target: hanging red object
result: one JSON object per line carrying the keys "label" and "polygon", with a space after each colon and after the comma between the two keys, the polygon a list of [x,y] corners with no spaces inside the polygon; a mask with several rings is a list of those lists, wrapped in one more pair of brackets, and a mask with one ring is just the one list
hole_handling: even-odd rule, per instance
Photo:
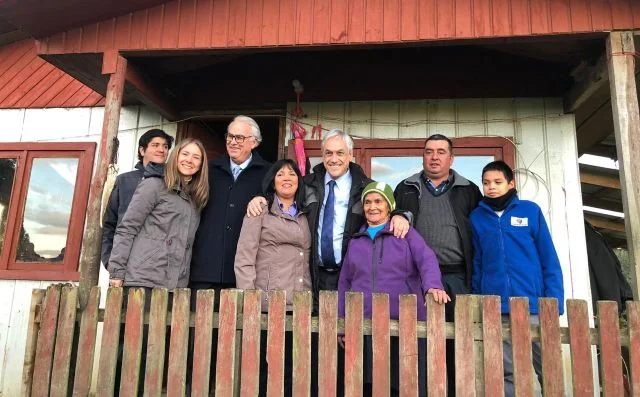
{"label": "hanging red object", "polygon": [[296,121],[292,121],[290,127],[294,137],[294,145],[296,160],[302,176],[306,175],[306,156],[304,148],[304,138],[308,132]]}

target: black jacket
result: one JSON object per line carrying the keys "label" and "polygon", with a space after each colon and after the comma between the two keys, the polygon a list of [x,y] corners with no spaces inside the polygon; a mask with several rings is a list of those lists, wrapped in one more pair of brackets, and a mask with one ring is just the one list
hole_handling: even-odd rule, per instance
{"label": "black jacket", "polygon": [[[317,282],[317,273],[321,262],[318,250],[318,225],[321,207],[324,200],[325,186],[324,181],[326,170],[323,163],[316,165],[313,169],[313,173],[306,175],[303,179],[305,186],[305,210],[308,214],[307,218],[311,232],[312,240],[310,259],[311,272],[314,286],[314,297],[318,297]],[[365,219],[361,202],[361,194],[364,189],[372,180],[366,176],[360,166],[352,162],[349,167],[352,179],[347,217],[344,231],[342,247],[342,257],[344,257],[351,236],[359,231],[360,227],[365,223]]]}
{"label": "black jacket", "polygon": [[[456,222],[463,246],[466,270],[466,281],[469,288],[471,287],[471,276],[473,260],[472,232],[469,222],[469,216],[479,203],[482,198],[479,188],[473,183],[452,170],[454,177],[454,184],[450,189],[449,195]],[[401,210],[409,211],[414,215],[414,219],[417,219],[419,213],[420,197],[423,189],[422,171],[400,182],[396,188],[394,193],[397,208]]]}
{"label": "black jacket", "polygon": [[227,153],[209,162],[209,177],[210,193],[208,202],[202,211],[200,223],[195,239],[191,264],[191,281],[224,284],[235,284],[234,261],[239,236],[248,203],[253,197],[262,194],[262,181],[271,164],[263,160],[259,154],[254,150],[252,160],[234,183],[230,167],[230,160]]}
{"label": "black jacket", "polygon": [[594,307],[597,307],[597,300],[606,300],[617,301],[621,313],[625,308],[627,300],[633,300],[633,293],[631,288],[622,271],[620,262],[607,241],[599,232],[595,230],[591,224],[585,221],[585,230],[591,290]]}
{"label": "black jacket", "polygon": [[110,196],[104,219],[101,253],[101,260],[106,269],[111,253],[116,228],[120,223],[127,209],[137,187],[144,175],[144,167],[141,161],[135,165],[135,170],[117,176],[115,184]]}

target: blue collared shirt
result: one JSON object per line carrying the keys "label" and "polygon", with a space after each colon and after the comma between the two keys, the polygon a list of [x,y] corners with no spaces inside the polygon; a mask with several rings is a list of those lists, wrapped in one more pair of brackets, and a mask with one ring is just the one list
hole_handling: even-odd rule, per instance
{"label": "blue collared shirt", "polygon": [[[347,217],[351,186],[352,186],[352,177],[348,169],[345,174],[335,180],[336,184],[334,190],[335,197],[334,208],[335,214],[333,228],[333,244],[335,263],[340,265],[342,258],[342,247],[344,231]],[[328,195],[329,189],[328,184],[332,179],[329,173],[325,173],[324,183],[325,187],[323,203],[319,214],[318,231],[318,252],[321,252],[322,221],[324,216],[324,210]]]}
{"label": "blue collared shirt", "polygon": [[298,212],[297,206],[295,202],[295,200],[289,207],[286,211],[284,208],[284,205],[280,199],[276,194],[275,196],[279,209],[285,214],[287,214],[293,217],[297,216]]}
{"label": "blue collared shirt", "polygon": [[238,167],[242,170],[241,171],[240,173],[245,170],[250,163],[252,159],[252,155],[251,153],[247,160],[240,164],[239,165],[233,162],[234,161],[230,159],[230,169],[232,172],[232,176],[233,174],[233,170]]}
{"label": "blue collared shirt", "polygon": [[454,177],[452,172],[450,171],[447,179],[441,182],[437,187],[430,178],[426,177],[423,172],[423,179],[425,183],[427,188],[432,195],[436,197],[444,193],[453,185],[453,181]]}

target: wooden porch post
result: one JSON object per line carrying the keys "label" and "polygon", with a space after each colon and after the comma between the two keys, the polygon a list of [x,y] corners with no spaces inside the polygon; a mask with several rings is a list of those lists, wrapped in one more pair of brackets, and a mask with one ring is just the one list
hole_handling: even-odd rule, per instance
{"label": "wooden porch post", "polygon": [[640,299],[640,176],[640,119],[635,74],[635,49],[633,32],[611,32],[607,40],[607,50],[608,66],[616,144],[619,164],[623,206],[625,217],[625,227],[629,252],[633,265],[633,291],[635,300]]}
{"label": "wooden porch post", "polygon": [[85,307],[90,293],[91,287],[97,285],[99,273],[102,236],[102,228],[100,224],[101,199],[111,157],[114,140],[117,136],[127,67],[127,60],[115,52],[104,52],[102,73],[110,75],[106,93],[103,125],[96,171],[92,181],[88,205],[86,226],[83,237],[80,261],[80,275],[79,298],[81,308]]}

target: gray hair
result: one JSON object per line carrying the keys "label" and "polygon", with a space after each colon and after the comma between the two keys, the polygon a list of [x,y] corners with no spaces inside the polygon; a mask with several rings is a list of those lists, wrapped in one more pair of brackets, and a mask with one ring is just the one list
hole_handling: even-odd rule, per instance
{"label": "gray hair", "polygon": [[233,124],[237,122],[241,122],[246,124],[250,126],[252,134],[257,143],[260,144],[262,140],[261,132],[259,126],[256,121],[252,118],[247,116],[239,115],[234,118],[232,122],[228,125],[227,132],[229,132],[229,127]]}
{"label": "gray hair", "polygon": [[349,134],[339,129],[331,129],[327,134],[323,136],[321,147],[323,151],[327,140],[337,136],[341,137],[345,142],[349,152],[351,155],[353,152],[353,148],[354,144],[352,139]]}

